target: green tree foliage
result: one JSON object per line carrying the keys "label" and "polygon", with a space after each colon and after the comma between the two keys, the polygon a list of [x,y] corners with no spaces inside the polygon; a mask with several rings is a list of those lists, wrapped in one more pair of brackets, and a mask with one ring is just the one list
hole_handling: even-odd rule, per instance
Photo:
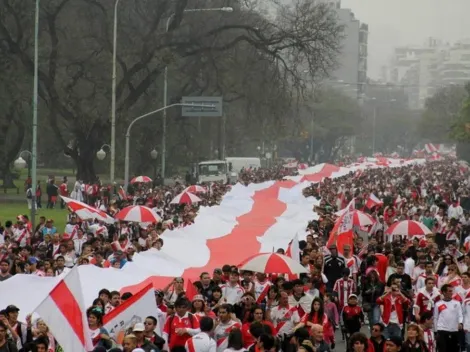
{"label": "green tree foliage", "polygon": [[419,127],[419,132],[421,137],[431,142],[438,143],[442,143],[451,142],[454,138],[451,132],[453,125],[458,118],[462,107],[462,103],[467,95],[465,90],[463,87],[455,86],[448,86],[440,89],[431,97],[426,100],[425,107]]}
{"label": "green tree foliage", "polygon": [[[162,73],[165,66],[169,67],[169,101],[178,101],[182,95],[223,95],[226,100],[229,148],[236,152],[243,146],[243,139],[250,135],[279,133],[279,128],[262,126],[275,126],[278,120],[287,118],[285,113],[292,91],[306,87],[305,78],[316,81],[324,77],[334,66],[343,28],[337,24],[334,13],[325,5],[306,0],[299,1],[293,6],[276,6],[276,14],[265,15],[255,2],[232,0],[136,0],[132,1],[120,1],[118,8],[117,83],[117,161],[122,160],[122,139],[130,119],[162,106]],[[48,143],[57,145],[71,156],[77,167],[77,177],[87,180],[95,179],[95,153],[103,143],[109,143],[111,95],[112,31],[113,25],[114,0],[42,0],[40,12],[40,52],[39,93],[42,103],[39,114],[40,127],[50,132]],[[29,80],[33,71],[33,48],[32,37],[34,6],[29,1],[0,0],[0,41],[5,47],[7,54],[21,63]],[[179,162],[191,153],[205,155],[210,146],[219,141],[213,135],[220,135],[220,122],[203,120],[200,129],[193,120],[181,118],[180,111],[169,111],[168,145],[170,164]],[[160,143],[161,135],[160,123],[156,117],[136,127],[133,133],[132,157],[134,170],[141,171],[150,163],[148,152]],[[189,9],[218,7],[233,6],[234,13],[210,12],[184,12]],[[278,5],[276,0],[266,0],[263,5],[269,2]],[[40,143],[38,151],[44,150]]]}

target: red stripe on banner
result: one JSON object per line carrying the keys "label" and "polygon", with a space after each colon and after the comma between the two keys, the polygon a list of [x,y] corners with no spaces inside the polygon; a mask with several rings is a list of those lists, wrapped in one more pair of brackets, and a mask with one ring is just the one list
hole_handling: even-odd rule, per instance
{"label": "red stripe on banner", "polygon": [[136,302],[140,300],[144,295],[148,293],[149,290],[153,290],[153,284],[149,284],[146,286],[141,290],[125,301],[120,305],[111,311],[103,317],[103,325],[107,324],[107,323],[113,319],[118,315],[134,304]]}
{"label": "red stripe on banner", "polygon": [[83,346],[85,346],[85,339],[83,321],[82,322],[83,313],[73,293],[72,293],[64,280],[61,280],[57,286],[51,291],[50,296],[55,303],[57,307],[66,319],[70,325]]}
{"label": "red stripe on banner", "polygon": [[199,277],[200,273],[206,271],[211,272],[215,269],[229,263],[233,265],[237,265],[243,261],[247,256],[260,252],[260,244],[256,238],[263,236],[268,229],[276,223],[276,218],[282,215],[288,206],[278,199],[279,187],[290,188],[297,183],[286,181],[283,182],[277,182],[265,189],[255,192],[252,198],[254,202],[250,212],[237,218],[238,223],[229,235],[222,237],[208,240],[207,245],[210,250],[210,259],[204,268],[191,268],[185,271],[183,276],[188,278]]}

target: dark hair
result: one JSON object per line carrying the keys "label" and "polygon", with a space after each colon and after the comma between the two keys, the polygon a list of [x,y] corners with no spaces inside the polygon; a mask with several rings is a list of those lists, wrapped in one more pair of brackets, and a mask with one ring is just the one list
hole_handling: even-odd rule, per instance
{"label": "dark hair", "polygon": [[42,344],[43,345],[46,347],[46,351],[49,345],[49,339],[45,336],[39,336],[36,340],[35,338],[34,344],[37,346]]}
{"label": "dark hair", "polygon": [[178,297],[175,302],[174,304],[175,308],[189,308],[191,305],[187,298],[183,297]]}
{"label": "dark hair", "polygon": [[109,290],[105,288],[104,288],[100,290],[98,294],[98,296],[101,296],[103,294],[107,295],[109,299],[110,297],[111,299],[111,295]]}
{"label": "dark hair", "polygon": [[235,328],[230,331],[228,338],[228,347],[226,348],[232,348],[235,350],[241,350],[243,347],[243,343],[242,334],[240,330]]}
{"label": "dark hair", "polygon": [[353,347],[356,342],[360,342],[365,345],[365,349],[363,350],[367,352],[368,348],[368,341],[367,337],[363,333],[357,332],[353,334],[352,334],[349,340],[349,346],[351,351],[355,350],[354,349]]}
{"label": "dark hair", "polygon": [[[311,310],[308,316],[308,321],[313,321],[314,316],[316,315],[318,323],[318,324],[323,325],[324,309],[324,305],[322,299],[318,298],[320,297],[315,297],[317,298],[314,298],[311,304]],[[320,303],[320,308],[317,313],[314,310],[314,305],[316,302]]]}
{"label": "dark hair", "polygon": [[122,294],[121,299],[121,300],[125,300],[123,301],[127,300],[133,296],[133,294],[129,292],[126,292]]}
{"label": "dark hair", "polygon": [[203,276],[206,275],[211,275],[207,272],[202,272],[199,277],[201,280]]}
{"label": "dark hair", "polygon": [[249,331],[252,336],[256,339],[264,333],[264,328],[262,323],[260,322],[254,322],[250,324]]}
{"label": "dark hair", "polygon": [[3,321],[0,321],[0,328],[4,328],[2,329],[7,330],[7,327]]}
{"label": "dark hair", "polygon": [[104,309],[105,305],[104,301],[100,298],[97,298],[93,300],[93,304],[91,305],[96,306],[97,306],[98,303],[101,303],[101,305]]}
{"label": "dark hair", "polygon": [[0,264],[6,263],[9,267],[10,263],[5,259],[1,259],[3,260],[0,260]]}
{"label": "dark hair", "polygon": [[146,319],[148,319],[152,320],[152,322],[154,323],[155,327],[158,323],[157,319],[153,316],[147,316]]}
{"label": "dark hair", "polygon": [[226,313],[232,313],[233,309],[232,310],[232,305],[226,303],[221,305],[220,304],[219,310],[220,312],[220,309],[224,309],[228,312]]}
{"label": "dark hair", "polygon": [[120,298],[120,293],[117,291],[112,291],[110,294],[110,298],[117,296]]}
{"label": "dark hair", "polygon": [[250,310],[247,320],[250,323],[254,321],[254,314],[256,310],[261,310],[263,313],[263,321],[265,317],[265,313],[261,307],[257,305],[256,305]]}
{"label": "dark hair", "polygon": [[444,284],[441,288],[441,292],[444,293],[446,293],[450,287],[451,290],[453,287],[453,286],[448,284]]}
{"label": "dark hair", "polygon": [[274,338],[272,335],[267,334],[263,333],[258,339],[263,345],[264,350],[268,351],[272,348],[273,348],[275,343]]}
{"label": "dark hair", "polygon": [[98,322],[98,325],[103,325],[103,310],[102,312],[101,308],[95,307],[91,307],[87,309],[86,313],[87,317],[88,317],[92,315],[96,317]]}
{"label": "dark hair", "polygon": [[202,332],[211,332],[214,326],[214,322],[212,318],[208,317],[202,317],[199,323],[200,323],[200,328]]}
{"label": "dark hair", "polygon": [[427,277],[425,280],[425,284],[426,284],[431,281],[433,281],[434,283],[435,279],[434,277]]}
{"label": "dark hair", "polygon": [[432,319],[433,319],[433,315],[432,312],[427,311],[423,313],[420,317],[420,323],[422,324],[426,322],[427,320]]}
{"label": "dark hair", "polygon": [[372,325],[374,326],[372,327],[377,326],[378,326],[381,333],[382,332],[383,332],[385,328],[385,326],[381,323],[377,323]]}

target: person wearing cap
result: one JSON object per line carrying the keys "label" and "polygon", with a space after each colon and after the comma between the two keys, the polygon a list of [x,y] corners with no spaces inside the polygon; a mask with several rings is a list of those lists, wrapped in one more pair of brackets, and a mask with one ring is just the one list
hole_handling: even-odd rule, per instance
{"label": "person wearing cap", "polygon": [[136,346],[137,348],[141,348],[144,352],[154,352],[158,351],[158,347],[153,344],[145,338],[144,331],[145,333],[145,327],[144,323],[136,323],[133,328],[133,333],[136,337]]}
{"label": "person wearing cap", "polygon": [[328,281],[326,284],[328,292],[332,292],[335,282],[343,276],[343,270],[346,266],[345,258],[338,256],[338,252],[337,247],[334,243],[328,247],[330,254],[324,257],[323,270],[324,275],[327,277]]}
{"label": "person wearing cap", "polygon": [[14,342],[9,339],[8,340],[8,335],[9,327],[2,321],[0,321],[0,351],[11,352],[18,352],[18,349]]}
{"label": "person wearing cap", "polygon": [[398,336],[392,336],[388,338],[387,338],[385,342],[385,352],[397,352],[401,351],[403,343],[402,338]]}
{"label": "person wearing cap", "polygon": [[29,320],[28,324],[24,324],[18,321],[18,317],[20,309],[14,305],[8,305],[4,311],[6,318],[7,328],[8,326],[12,337],[16,340],[16,344],[19,351],[27,341],[28,330],[32,329],[31,328]]}
{"label": "person wearing cap", "polygon": [[17,223],[15,227],[13,227],[12,234],[12,238],[17,244],[18,242],[19,247],[24,247],[31,244],[31,237],[32,237],[31,233],[25,225],[25,220],[23,215],[19,215],[17,218]]}
{"label": "person wearing cap", "polygon": [[29,265],[29,272],[31,275],[35,275],[41,277],[45,277],[45,273],[42,271],[37,269],[37,264],[38,266],[39,260],[35,257],[29,257],[27,262]]}
{"label": "person wearing cap", "polygon": [[356,294],[350,294],[348,298],[348,304],[344,308],[342,312],[342,318],[346,331],[349,336],[355,333],[360,331],[361,327],[364,322],[364,315],[362,310],[360,306],[358,306],[358,298]]}

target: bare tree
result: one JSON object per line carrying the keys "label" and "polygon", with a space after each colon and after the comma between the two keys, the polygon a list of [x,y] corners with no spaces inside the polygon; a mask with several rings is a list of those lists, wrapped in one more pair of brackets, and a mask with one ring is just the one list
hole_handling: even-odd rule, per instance
{"label": "bare tree", "polygon": [[[236,9],[232,14],[211,14],[193,13],[188,17],[183,11],[189,7],[207,7],[208,1],[166,0],[159,1],[137,0],[121,2],[119,10],[118,82],[117,86],[118,112],[118,131],[123,132],[130,117],[149,110],[145,96],[155,96],[159,88],[155,83],[166,65],[196,57],[209,57],[238,48],[251,48],[268,63],[276,82],[302,89],[307,75],[312,81],[324,77],[334,65],[334,57],[338,52],[342,28],[336,23],[334,15],[327,6],[305,0],[299,1],[292,7],[280,7],[273,18],[263,16],[242,2],[234,1],[227,2]],[[76,162],[78,177],[88,181],[95,178],[93,161],[96,150],[108,140],[110,101],[110,73],[113,2],[94,0],[43,0],[41,10],[39,93],[48,110],[39,112],[42,118],[46,116],[57,140]],[[0,37],[6,44],[10,54],[18,58],[31,75],[33,68],[30,30],[32,26],[32,6],[28,2],[12,0],[0,0]],[[165,22],[172,15],[168,33],[165,32]],[[220,6],[223,1],[211,1],[209,5]]]}

